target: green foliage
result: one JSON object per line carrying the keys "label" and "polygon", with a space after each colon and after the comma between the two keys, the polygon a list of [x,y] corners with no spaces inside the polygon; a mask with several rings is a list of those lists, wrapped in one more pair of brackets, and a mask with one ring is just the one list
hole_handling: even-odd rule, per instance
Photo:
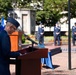
{"label": "green foliage", "polygon": [[44,24],[48,26],[50,26],[55,25],[55,24],[63,15],[60,14],[60,12],[64,10],[66,6],[67,2],[67,0],[62,0],[64,1],[60,0],[45,0],[43,8],[43,11],[37,11],[36,17],[37,21],[40,21]]}
{"label": "green foliage", "polygon": [[26,36],[22,35],[22,43],[25,43],[25,37]]}
{"label": "green foliage", "polygon": [[43,17],[44,19],[45,17],[45,11],[39,11],[36,13],[36,17],[37,21],[41,21]]}
{"label": "green foliage", "polygon": [[2,14],[6,19],[8,11],[11,7],[12,8],[11,4],[12,5],[10,0],[0,0],[0,15],[1,13],[0,17],[0,19]]}
{"label": "green foliage", "polygon": [[76,0],[73,0],[70,2],[71,4],[70,8],[71,6],[71,15],[72,19],[74,17],[76,17]]}
{"label": "green foliage", "polygon": [[[41,10],[37,10],[36,13],[36,21],[39,22],[40,21],[47,26],[51,26],[56,24],[55,23],[64,15],[61,15],[60,12],[64,11],[68,11],[68,0],[33,0],[33,2],[35,2],[40,1],[40,2],[44,1],[43,4],[43,10],[39,11]],[[16,2],[15,7],[23,8],[27,8],[34,9],[30,7],[31,0],[22,0],[24,1],[20,0],[0,0],[0,19],[2,14],[5,18],[7,18],[8,10],[12,8],[15,8],[13,7],[12,6],[12,2],[15,2],[15,4]],[[76,0],[72,0],[70,1],[71,5],[71,18],[75,17],[74,18],[76,17],[76,6],[75,8],[76,4]],[[68,16],[67,14],[66,16]]]}

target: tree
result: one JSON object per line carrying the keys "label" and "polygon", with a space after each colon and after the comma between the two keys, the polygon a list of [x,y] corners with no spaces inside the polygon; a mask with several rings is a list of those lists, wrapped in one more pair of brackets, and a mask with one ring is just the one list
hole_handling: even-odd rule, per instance
{"label": "tree", "polygon": [[46,23],[44,24],[50,26],[55,25],[55,24],[63,15],[60,14],[60,12],[64,10],[67,4],[67,0],[45,0],[43,8],[43,11],[37,11],[36,16],[37,21],[43,21],[41,22]]}
{"label": "tree", "polygon": [[13,7],[10,5],[12,5],[10,0],[0,0],[0,15],[1,13],[0,17],[0,19],[2,14],[5,18],[6,18],[8,14],[8,10]]}
{"label": "tree", "polygon": [[[71,18],[76,18],[76,0],[71,0],[70,3],[70,9],[71,11],[70,10],[71,16]],[[67,6],[65,10],[69,11],[67,10],[68,8]]]}

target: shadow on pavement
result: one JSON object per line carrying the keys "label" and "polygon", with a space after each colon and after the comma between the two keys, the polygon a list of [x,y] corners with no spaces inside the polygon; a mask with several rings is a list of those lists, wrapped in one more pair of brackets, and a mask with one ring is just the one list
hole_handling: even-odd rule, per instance
{"label": "shadow on pavement", "polygon": [[[53,65],[54,69],[61,66],[58,65]],[[49,69],[53,69],[47,66],[43,66],[43,68]]]}

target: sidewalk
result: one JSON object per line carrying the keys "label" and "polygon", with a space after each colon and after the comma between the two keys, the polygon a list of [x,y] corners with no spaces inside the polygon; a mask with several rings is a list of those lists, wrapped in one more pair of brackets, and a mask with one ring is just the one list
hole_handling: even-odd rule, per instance
{"label": "sidewalk", "polygon": [[[76,75],[76,52],[71,52],[71,70],[68,70],[69,66],[68,68],[68,52],[61,52],[63,53],[59,53],[57,54],[52,56],[52,61],[54,68],[55,69],[52,69],[44,67],[41,69],[41,73],[43,73],[40,75]],[[71,48],[76,48],[75,46]],[[64,47],[66,47],[65,45]]]}
{"label": "sidewalk", "polygon": [[[54,69],[46,68],[48,67],[43,67],[41,70],[41,75],[76,75],[76,53],[72,53],[71,57],[72,56],[71,62],[72,61],[71,65],[72,69],[71,67],[72,70],[68,70],[68,53],[60,53],[58,54],[57,54],[53,56],[52,57],[52,62],[54,66]],[[11,75],[15,75],[15,66],[13,65],[12,64],[10,68],[11,72]]]}
{"label": "sidewalk", "polygon": [[42,71],[42,75],[76,75],[76,53],[72,53],[71,56],[71,69],[73,70],[68,70],[68,53],[60,53],[58,54],[57,54],[53,56],[52,57],[52,62],[54,66],[54,69],[53,70],[49,68],[42,68],[41,73]]}
{"label": "sidewalk", "polygon": [[[52,56],[52,61],[54,68],[55,69],[51,69],[47,67],[46,66],[41,69],[41,75],[76,75],[76,53],[74,52],[71,53],[71,70],[68,70],[68,52],[61,52],[63,53],[59,53],[57,54]],[[11,75],[15,75],[15,66],[13,65],[10,66]],[[51,48],[51,46],[47,46],[50,48]],[[74,46],[74,48],[75,48],[75,47]]]}

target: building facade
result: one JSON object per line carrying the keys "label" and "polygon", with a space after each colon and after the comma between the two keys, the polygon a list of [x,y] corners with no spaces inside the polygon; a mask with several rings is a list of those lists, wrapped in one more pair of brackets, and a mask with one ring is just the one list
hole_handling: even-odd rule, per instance
{"label": "building facade", "polygon": [[8,16],[10,16],[14,18],[20,23],[20,27],[19,28],[23,31],[24,31],[25,34],[34,34],[35,30],[36,21],[35,16],[35,11],[33,10],[27,9],[21,8],[23,9],[17,8],[16,9],[12,9],[8,11]]}

